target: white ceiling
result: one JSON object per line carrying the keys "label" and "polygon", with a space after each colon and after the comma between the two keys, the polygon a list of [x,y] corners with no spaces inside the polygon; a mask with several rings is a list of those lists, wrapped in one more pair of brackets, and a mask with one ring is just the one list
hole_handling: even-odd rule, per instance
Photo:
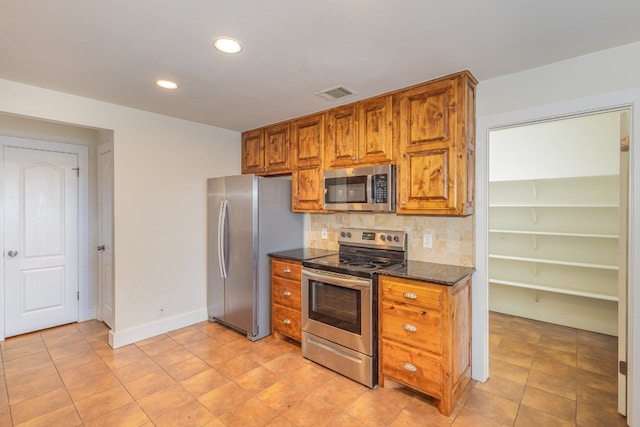
{"label": "white ceiling", "polygon": [[[195,0],[0,0],[0,78],[15,81],[230,129],[242,131],[338,106],[468,68],[480,81],[580,55],[640,40],[640,0],[559,0],[553,1],[507,0]],[[240,55],[221,54],[212,48],[213,39],[226,35],[240,40],[245,48]],[[329,103],[313,94],[343,84],[358,94]],[[174,80],[181,86],[174,92],[158,89],[153,82],[161,77]]]}

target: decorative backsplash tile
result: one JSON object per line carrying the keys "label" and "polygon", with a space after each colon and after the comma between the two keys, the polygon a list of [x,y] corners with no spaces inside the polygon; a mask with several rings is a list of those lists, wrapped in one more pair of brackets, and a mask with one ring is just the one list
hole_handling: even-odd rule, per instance
{"label": "decorative backsplash tile", "polygon": [[[440,217],[386,214],[360,213],[335,213],[333,214],[308,214],[306,231],[309,235],[305,236],[309,247],[333,250],[338,250],[338,234],[340,229],[344,227],[357,228],[367,228],[385,230],[403,230],[407,232],[407,258],[413,260],[473,267],[475,263],[474,252],[473,216],[463,217]],[[432,235],[432,248],[423,248],[423,236],[426,232]],[[327,239],[322,239],[322,228],[327,228]]]}

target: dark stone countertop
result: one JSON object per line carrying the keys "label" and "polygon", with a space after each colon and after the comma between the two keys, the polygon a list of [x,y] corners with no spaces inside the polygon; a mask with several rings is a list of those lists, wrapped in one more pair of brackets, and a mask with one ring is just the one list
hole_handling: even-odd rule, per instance
{"label": "dark stone countertop", "polygon": [[397,270],[385,271],[386,270],[379,271],[379,274],[431,282],[433,283],[451,286],[474,272],[476,268],[470,267],[466,267],[454,265],[441,264],[418,261],[413,261],[409,260],[403,268]]}
{"label": "dark stone countertop", "polygon": [[303,261],[321,257],[331,255],[336,253],[336,251],[327,250],[323,249],[305,248],[298,248],[300,249],[295,249],[284,251],[269,253],[268,255],[272,257],[302,262]]}
{"label": "dark stone countertop", "polygon": [[[408,260],[403,268],[396,270],[380,270],[379,274],[431,282],[433,283],[451,286],[467,276],[475,272],[475,268],[452,265]],[[337,251],[309,248],[299,248],[285,251],[269,253],[270,257],[302,262],[307,260],[335,254]]]}

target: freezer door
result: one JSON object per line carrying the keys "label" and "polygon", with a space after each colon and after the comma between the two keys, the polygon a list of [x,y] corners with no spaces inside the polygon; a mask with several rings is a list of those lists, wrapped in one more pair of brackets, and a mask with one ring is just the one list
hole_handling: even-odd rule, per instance
{"label": "freezer door", "polygon": [[227,211],[223,243],[225,257],[227,278],[225,282],[224,305],[224,322],[251,335],[256,333],[256,283],[257,217],[257,184],[254,175],[239,175],[225,178],[225,195]]}
{"label": "freezer door", "polygon": [[225,178],[212,178],[207,181],[208,196],[207,201],[207,304],[209,318],[213,317],[219,320],[225,321],[224,296],[225,281],[222,273],[220,261],[221,257],[219,241],[221,237],[219,219],[222,206],[225,199]]}

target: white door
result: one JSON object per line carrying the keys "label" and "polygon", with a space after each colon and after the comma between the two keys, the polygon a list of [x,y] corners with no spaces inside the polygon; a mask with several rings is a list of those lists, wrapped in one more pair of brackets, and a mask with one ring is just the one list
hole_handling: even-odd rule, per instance
{"label": "white door", "polygon": [[99,300],[101,319],[113,330],[114,316],[113,258],[113,146],[112,142],[99,145],[98,152],[99,208],[98,245],[99,292],[100,296]]}
{"label": "white door", "polygon": [[78,159],[76,154],[60,153],[40,150],[4,147],[5,217],[4,265],[5,269],[5,336],[7,337],[78,321]]}

